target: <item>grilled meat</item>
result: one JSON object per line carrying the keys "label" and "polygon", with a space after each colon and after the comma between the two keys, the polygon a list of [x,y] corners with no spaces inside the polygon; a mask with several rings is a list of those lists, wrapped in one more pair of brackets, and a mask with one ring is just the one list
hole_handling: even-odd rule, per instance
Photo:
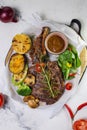
{"label": "grilled meat", "polygon": [[29,53],[29,54],[31,58],[33,63],[40,62],[41,58],[42,55],[46,55],[46,51],[44,43],[45,41],[45,39],[48,34],[50,30],[49,27],[43,27],[41,34],[37,37],[35,39],[33,42],[33,45],[30,52]]}
{"label": "grilled meat", "polygon": [[52,84],[52,89],[55,95],[53,99],[53,97],[51,97],[50,92],[48,88],[48,84],[45,82],[44,75],[41,73],[36,72],[35,70],[35,66],[32,66],[29,71],[36,76],[36,82],[33,86],[32,89],[33,87],[32,91],[32,95],[39,99],[39,100],[47,103],[48,104],[52,104],[56,102],[61,96],[63,93],[65,88],[64,85],[64,81],[61,70],[60,69],[57,64],[58,63],[54,61],[52,62],[51,61],[47,62],[47,64],[46,69],[45,67],[46,72],[49,72],[50,80],[51,86]]}
{"label": "grilled meat", "polygon": [[56,61],[49,61],[47,60],[45,64],[47,65],[44,68],[45,72],[49,75],[49,80],[50,78],[49,82],[53,93],[53,96],[49,88],[49,86],[46,80],[46,78],[44,74],[43,75],[43,71],[39,72],[37,72],[35,66],[36,68],[35,64],[37,63],[41,63],[42,62],[41,59],[42,54],[43,56],[47,56],[46,50],[44,45],[45,39],[48,34],[50,29],[47,27],[43,27],[41,34],[37,37],[36,38],[33,43],[33,45],[29,54],[32,60],[32,62],[34,65],[29,68],[29,73],[33,74],[35,77],[35,84],[31,86],[32,88],[32,95],[39,99],[40,101],[45,102],[47,103],[45,104],[52,104],[56,102],[62,95],[64,91],[65,87],[64,86],[64,80],[62,74],[62,72],[58,65]]}

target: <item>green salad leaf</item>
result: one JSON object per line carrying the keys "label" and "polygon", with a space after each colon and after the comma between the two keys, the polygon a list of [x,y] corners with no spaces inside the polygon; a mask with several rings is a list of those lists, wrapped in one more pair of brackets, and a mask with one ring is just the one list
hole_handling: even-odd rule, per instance
{"label": "green salad leaf", "polygon": [[77,68],[80,67],[81,63],[80,59],[79,58],[78,53],[76,49],[73,45],[69,44],[67,49],[62,53],[59,55],[58,60],[58,64],[60,67],[63,73],[65,81],[66,80],[71,79],[75,77],[76,76],[71,75],[73,76],[70,76],[71,72],[72,74],[77,72]]}
{"label": "green salad leaf", "polygon": [[76,49],[73,45],[69,44],[69,46],[67,47],[71,48],[71,50],[75,56],[75,61],[76,59],[75,63],[76,61],[76,65],[77,69],[79,66],[80,68],[81,62],[79,58],[78,53]]}

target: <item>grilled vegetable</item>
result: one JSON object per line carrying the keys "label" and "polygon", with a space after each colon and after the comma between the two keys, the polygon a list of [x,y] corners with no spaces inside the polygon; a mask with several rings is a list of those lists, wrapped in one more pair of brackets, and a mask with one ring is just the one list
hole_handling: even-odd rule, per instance
{"label": "grilled vegetable", "polygon": [[23,71],[23,70],[25,66],[25,60],[24,55],[19,54],[15,53],[17,54],[13,54],[10,59],[9,64],[9,69],[12,73],[17,74]]}
{"label": "grilled vegetable", "polygon": [[35,97],[32,95],[28,95],[30,96],[25,96],[23,99],[24,102],[28,102],[30,100],[35,100]]}
{"label": "grilled vegetable", "polygon": [[39,105],[39,100],[37,99],[30,99],[28,102],[29,107],[34,108],[38,107]]}
{"label": "grilled vegetable", "polygon": [[24,84],[29,85],[30,86],[35,84],[35,76],[32,74],[28,74],[24,80]]}
{"label": "grilled vegetable", "polygon": [[17,91],[18,94],[22,96],[27,96],[31,94],[31,88],[23,83],[19,85]]}
{"label": "grilled vegetable", "polygon": [[5,67],[8,62],[10,58],[13,51],[13,50],[12,46],[11,46],[6,56],[5,61]]}
{"label": "grilled vegetable", "polygon": [[30,96],[25,96],[23,99],[24,102],[28,103],[28,104],[31,108],[35,108],[39,106],[39,99],[34,97],[33,95],[28,95]]}
{"label": "grilled vegetable", "polygon": [[28,51],[30,50],[31,44],[31,40],[29,36],[25,34],[18,34],[13,38],[12,42],[12,46],[13,50],[14,50],[18,53],[20,54],[24,54]]}
{"label": "grilled vegetable", "polygon": [[12,83],[15,85],[19,85],[21,82],[22,84],[22,82],[25,78],[27,74],[28,69],[28,65],[26,63],[24,70],[18,74],[13,74],[12,79]]}

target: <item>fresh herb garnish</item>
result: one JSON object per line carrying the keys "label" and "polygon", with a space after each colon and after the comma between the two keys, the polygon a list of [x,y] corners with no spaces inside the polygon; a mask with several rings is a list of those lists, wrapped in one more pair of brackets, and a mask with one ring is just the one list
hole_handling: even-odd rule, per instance
{"label": "fresh herb garnish", "polygon": [[42,62],[46,63],[49,59],[49,58],[48,54],[45,55],[41,54],[39,60],[40,58],[40,62]]}
{"label": "fresh herb garnish", "polygon": [[46,81],[46,82],[48,86],[48,88],[50,92],[52,98],[56,97],[55,96],[55,95],[52,89],[51,82],[49,75],[47,74],[45,69],[43,68],[45,67],[40,67],[42,68],[42,72]]}

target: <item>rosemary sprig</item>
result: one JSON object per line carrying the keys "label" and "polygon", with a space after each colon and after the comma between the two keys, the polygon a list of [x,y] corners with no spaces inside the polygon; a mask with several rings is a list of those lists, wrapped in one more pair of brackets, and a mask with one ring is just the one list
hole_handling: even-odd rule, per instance
{"label": "rosemary sprig", "polygon": [[48,86],[49,89],[52,97],[54,98],[55,96],[54,91],[53,93],[52,87],[50,81],[50,79],[47,74],[43,67],[42,66],[42,71],[47,82]]}

